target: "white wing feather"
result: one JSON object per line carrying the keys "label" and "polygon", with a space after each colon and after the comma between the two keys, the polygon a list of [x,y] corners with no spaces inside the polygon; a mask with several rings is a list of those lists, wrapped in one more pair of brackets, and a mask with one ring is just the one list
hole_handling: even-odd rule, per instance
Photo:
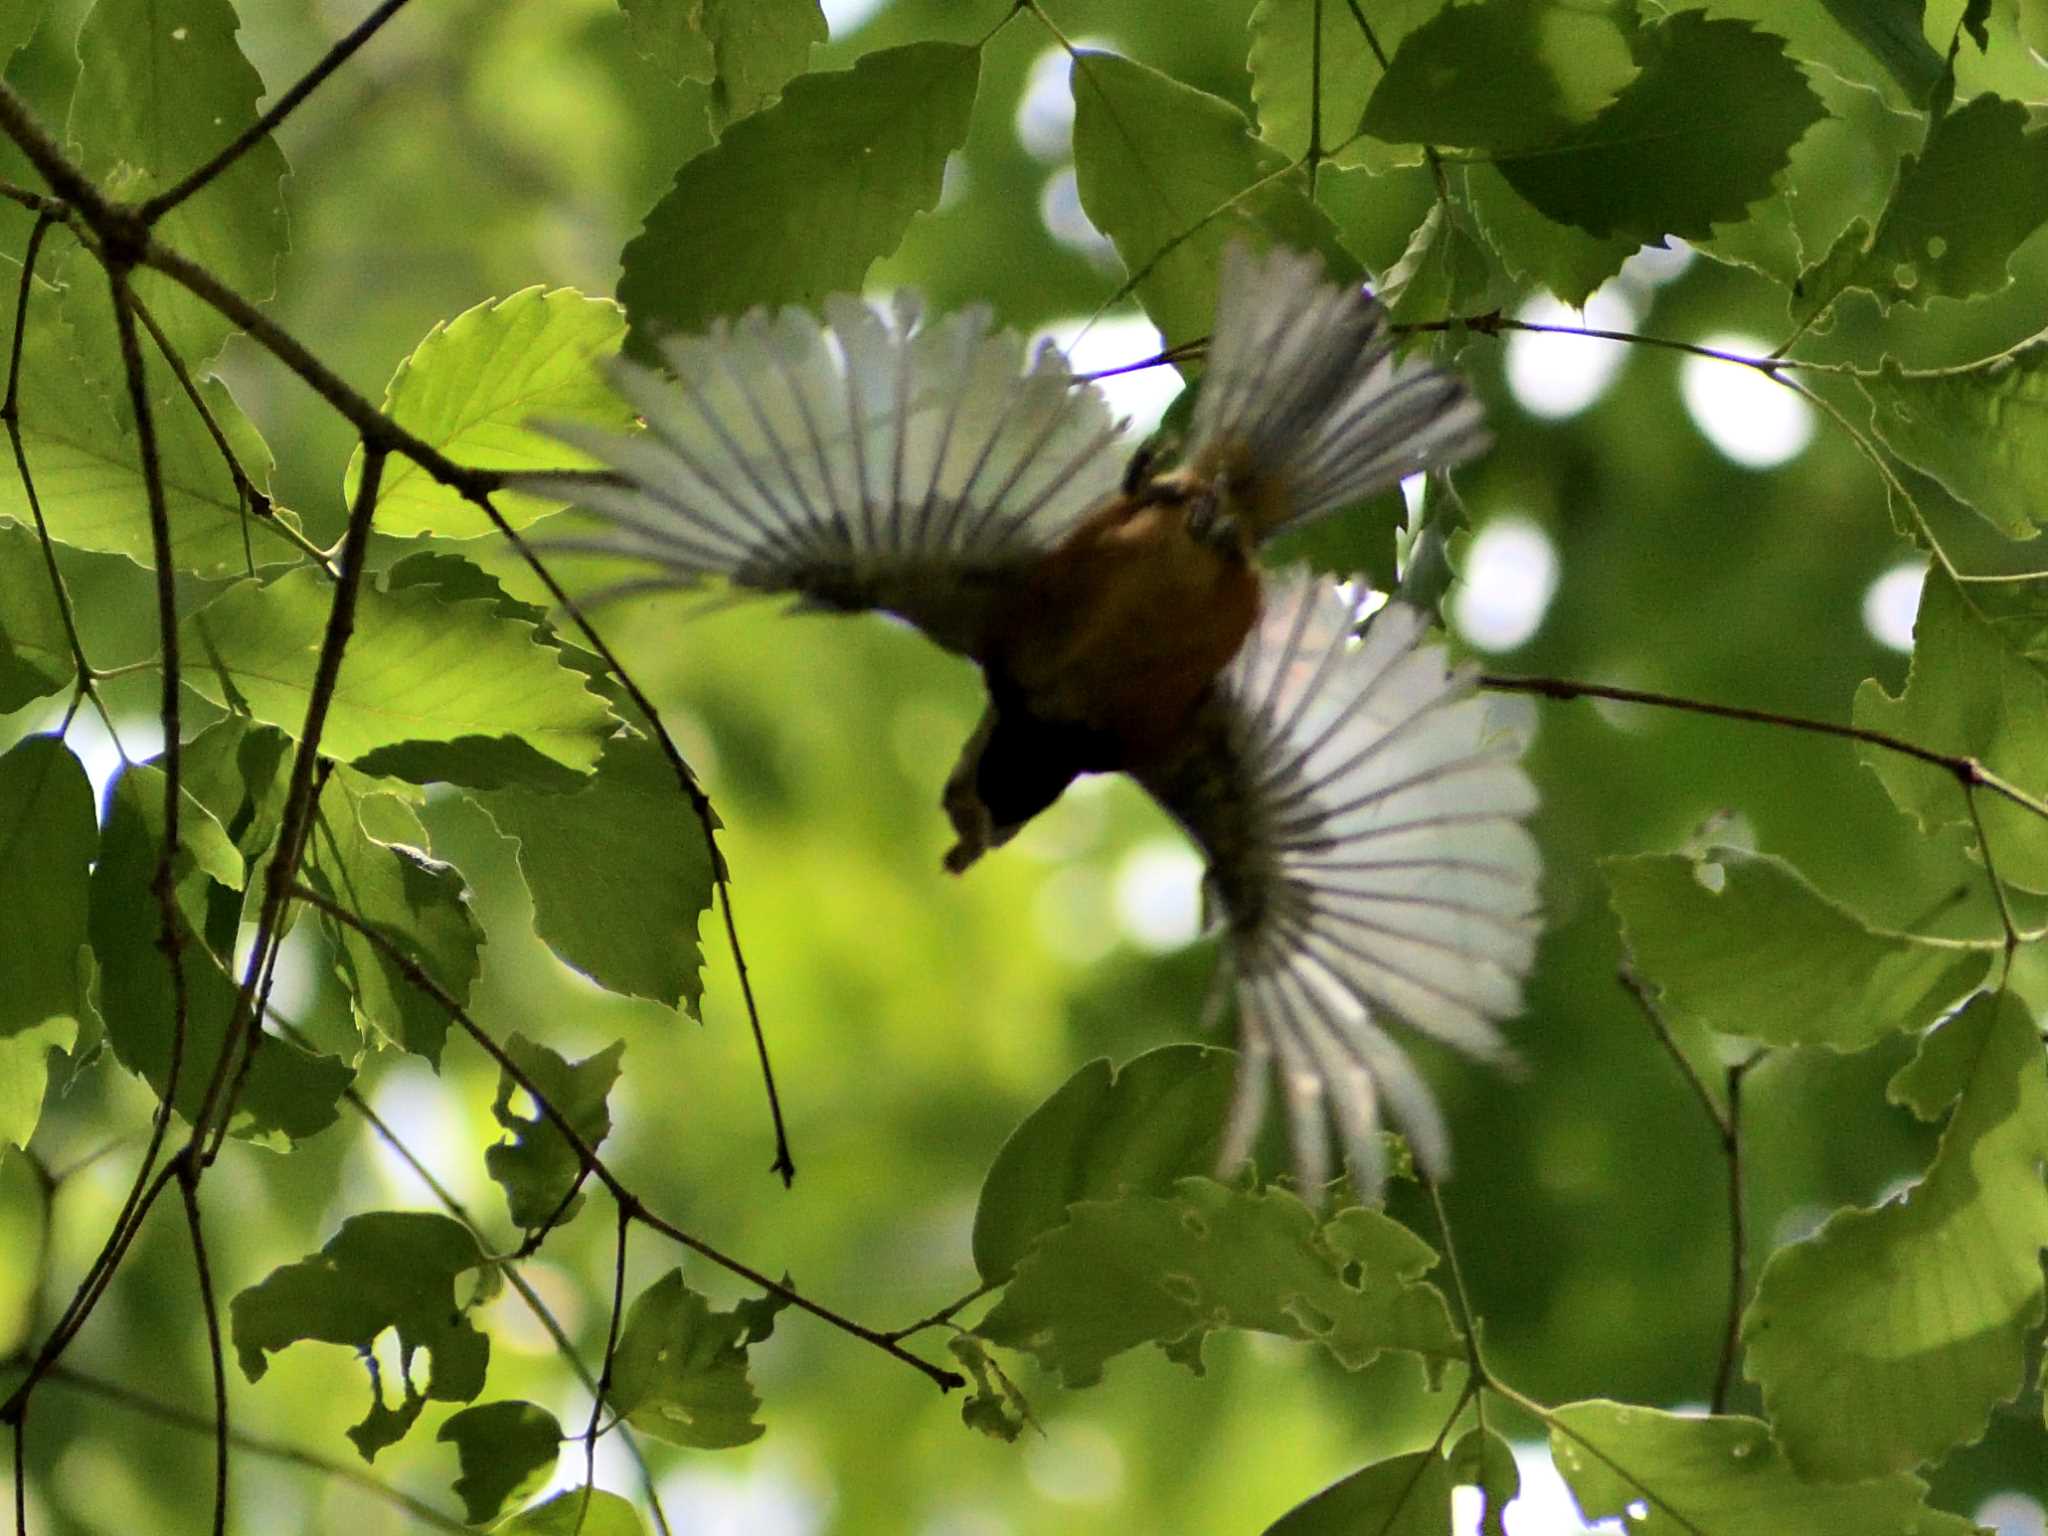
{"label": "white wing feather", "polygon": [[1226,962],[1234,977],[1244,1061],[1224,1157],[1233,1165],[1246,1155],[1262,1121],[1271,1070],[1277,1068],[1289,1114],[1297,1174],[1308,1189],[1327,1177],[1326,1122],[1333,1120],[1357,1176],[1370,1193],[1382,1177],[1376,1133],[1384,1104],[1427,1172],[1448,1168],[1448,1143],[1431,1092],[1381,1021],[1387,1015],[1477,1057],[1505,1054],[1495,1022],[1520,1011],[1520,984],[1534,960],[1538,853],[1521,821],[1536,804],[1515,743],[1492,737],[1469,670],[1451,666],[1442,647],[1424,642],[1425,618],[1406,604],[1388,604],[1355,639],[1361,606],[1330,583],[1297,573],[1274,582],[1260,624],[1218,683],[1190,747],[1144,781],[1210,856],[1209,890],[1226,928]]}
{"label": "white wing feather", "polygon": [[988,588],[1056,540],[1118,484],[1122,466],[1112,447],[1118,431],[1099,390],[1075,381],[1058,350],[1044,345],[1027,365],[1019,337],[991,330],[988,309],[970,308],[927,326],[916,295],[904,294],[886,319],[856,297],[826,300],[826,325],[802,310],[754,311],[701,337],[673,337],[660,348],[671,377],[623,359],[613,365],[613,383],[647,423],[648,431],[624,436],[569,423],[545,424],[547,431],[609,465],[613,474],[516,476],[521,488],[571,499],[604,518],[604,532],[568,546],[645,562],[652,571],[631,585],[689,587],[711,576],[841,609],[883,607],[909,618],[950,648],[972,651]]}

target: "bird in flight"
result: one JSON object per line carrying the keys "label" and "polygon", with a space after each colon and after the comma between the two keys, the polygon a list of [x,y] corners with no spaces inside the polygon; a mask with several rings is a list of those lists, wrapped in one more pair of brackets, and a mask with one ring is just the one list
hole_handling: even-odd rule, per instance
{"label": "bird in flight", "polygon": [[892,613],[981,667],[989,703],[942,793],[956,839],[943,862],[957,874],[1009,839],[1082,773],[1126,772],[1162,804],[1206,855],[1205,904],[1222,933],[1223,994],[1234,989],[1242,1063],[1219,1161],[1235,1168],[1254,1144],[1277,1072],[1299,1186],[1310,1199],[1328,1178],[1331,1125],[1367,1199],[1383,1180],[1380,1117],[1389,1110],[1425,1172],[1447,1171],[1448,1141],[1430,1090],[1383,1021],[1389,1017],[1480,1058],[1506,1055],[1495,1022],[1515,1015],[1536,944],[1538,852],[1522,822],[1536,802],[1515,741],[1492,732],[1472,674],[1427,637],[1426,615],[1301,571],[1266,571],[1258,553],[1275,536],[1484,448],[1481,412],[1457,374],[1395,353],[1384,309],[1362,289],[1326,281],[1317,257],[1235,244],[1224,255],[1215,325],[1183,452],[1171,463],[1121,448],[1106,400],[1048,344],[1031,356],[980,307],[932,321],[907,293],[884,316],[855,296],[826,299],[822,313],[760,311],[660,345],[665,372],[618,360],[611,379],[647,427],[625,436],[567,423],[546,429],[609,467],[599,474],[518,475],[519,488],[574,500],[597,517],[596,532],[567,546],[632,561],[626,588],[694,588],[713,578],[819,611]]}

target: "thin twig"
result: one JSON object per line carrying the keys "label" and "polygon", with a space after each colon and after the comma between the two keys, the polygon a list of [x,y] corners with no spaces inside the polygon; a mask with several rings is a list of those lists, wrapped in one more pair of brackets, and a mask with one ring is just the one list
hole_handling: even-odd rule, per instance
{"label": "thin twig", "polygon": [[1729,1290],[1722,1340],[1709,1411],[1717,1416],[1725,1411],[1740,1347],[1741,1322],[1746,1292],[1746,1255],[1747,1237],[1741,1133],[1742,1087],[1747,1074],[1768,1052],[1760,1047],[1743,1061],[1729,1065],[1726,1074],[1727,1111],[1722,1139],[1726,1169],[1729,1240]]}
{"label": "thin twig", "polygon": [[1647,691],[1552,677],[1482,673],[1477,684],[1491,691],[1531,694],[1559,701],[1602,699],[1778,727],[1852,740],[1911,758],[1951,774],[1965,789],[1980,785],[2037,816],[2048,819],[2048,802],[2016,786],[1972,757],[1941,752],[1889,734],[1852,725]]}
{"label": "thin twig", "polygon": [[361,23],[327,50],[320,60],[276,101],[274,105],[218,153],[171,188],[140,205],[139,214],[150,225],[213,181],[271,132],[396,13],[408,0],[386,0]]}
{"label": "thin twig", "polygon": [[1725,1143],[1731,1133],[1730,1118],[1716,1101],[1703,1079],[1679,1045],[1647,983],[1626,963],[1618,970],[1618,979],[1623,988],[1633,996],[1658,1041],[1692,1089],[1718,1138]]}
{"label": "thin twig", "polygon": [[219,1316],[204,1238],[198,1195],[199,1166],[187,1155],[178,1159],[178,1182],[193,1252],[196,1276],[206,1324],[214,1393],[215,1490],[212,1536],[225,1536],[229,1489],[230,1426],[224,1355]]}
{"label": "thin twig", "polygon": [[622,1321],[628,1250],[632,1221],[628,1207],[622,1203],[617,1206],[613,1284],[606,1341],[585,1433],[585,1483],[587,1491],[595,1483],[595,1456],[599,1425],[610,1390]]}
{"label": "thin twig", "polygon": [[580,1161],[632,1217],[712,1263],[915,1368],[945,1390],[965,1385],[963,1377],[911,1354],[884,1333],[859,1324],[715,1248],[652,1212],[617,1176],[525,1070],[469,1015],[468,1010],[379,929],[301,883],[291,890],[292,897],[326,913],[363,936],[416,988],[436,1002],[532,1099]]}
{"label": "thin twig", "polygon": [[960,1311],[998,1288],[1001,1282],[985,1281],[963,1296],[915,1322],[889,1332],[886,1337],[897,1342],[932,1328],[947,1325]]}

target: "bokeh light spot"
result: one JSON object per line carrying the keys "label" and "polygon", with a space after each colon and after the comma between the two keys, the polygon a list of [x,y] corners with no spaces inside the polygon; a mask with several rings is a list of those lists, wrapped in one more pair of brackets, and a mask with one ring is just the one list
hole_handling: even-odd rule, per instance
{"label": "bokeh light spot", "polygon": [[[1587,409],[1606,392],[1626,359],[1627,346],[1611,340],[1563,333],[1516,331],[1508,339],[1505,364],[1508,385],[1517,402],[1532,415],[1551,420],[1564,420]],[[1549,295],[1539,295],[1523,305],[1515,317],[1526,324],[1571,326],[1620,331],[1632,331],[1640,316],[1625,287],[1610,283],[1592,295],[1582,313]]]}
{"label": "bokeh light spot", "polygon": [[1926,573],[1925,563],[1917,560],[1897,563],[1874,580],[1866,591],[1862,607],[1863,622],[1869,634],[1881,644],[1896,651],[1910,653],[1913,648],[1914,626]]}
{"label": "bokeh light spot", "polygon": [[1193,942],[1200,934],[1202,861],[1190,846],[1175,838],[1158,838],[1131,849],[1119,863],[1114,880],[1114,902],[1121,934],[1136,947],[1151,953],[1171,952]]}
{"label": "bokeh light spot", "polygon": [[1513,650],[1528,641],[1540,627],[1558,585],[1559,573],[1557,553],[1548,535],[1534,523],[1518,516],[1493,519],[1480,529],[1464,559],[1462,577],[1452,596],[1452,619],[1462,637],[1480,649],[1495,652]]}
{"label": "bokeh light spot", "polygon": [[[1751,367],[1702,356],[1688,356],[1681,368],[1681,395],[1694,424],[1724,457],[1747,468],[1768,469],[1790,461],[1805,450],[1815,431],[1814,413],[1804,400]],[[1705,338],[1702,345],[1717,351],[1759,357],[1769,350],[1766,343],[1747,335],[1724,333]]]}

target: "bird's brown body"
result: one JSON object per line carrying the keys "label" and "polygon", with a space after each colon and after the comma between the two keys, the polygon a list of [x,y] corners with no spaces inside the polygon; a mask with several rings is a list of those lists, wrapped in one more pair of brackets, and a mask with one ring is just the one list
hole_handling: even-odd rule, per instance
{"label": "bird's brown body", "polygon": [[992,703],[948,784],[944,804],[961,838],[946,860],[957,873],[1045,807],[1079,773],[1136,770],[1174,750],[1214,680],[1235,656],[1259,615],[1260,585],[1250,548],[1236,520],[1212,521],[1216,536],[1198,535],[1193,520],[1208,497],[1207,488],[1183,474],[1150,480],[1112,499],[1078,523],[1001,602],[982,658]]}

